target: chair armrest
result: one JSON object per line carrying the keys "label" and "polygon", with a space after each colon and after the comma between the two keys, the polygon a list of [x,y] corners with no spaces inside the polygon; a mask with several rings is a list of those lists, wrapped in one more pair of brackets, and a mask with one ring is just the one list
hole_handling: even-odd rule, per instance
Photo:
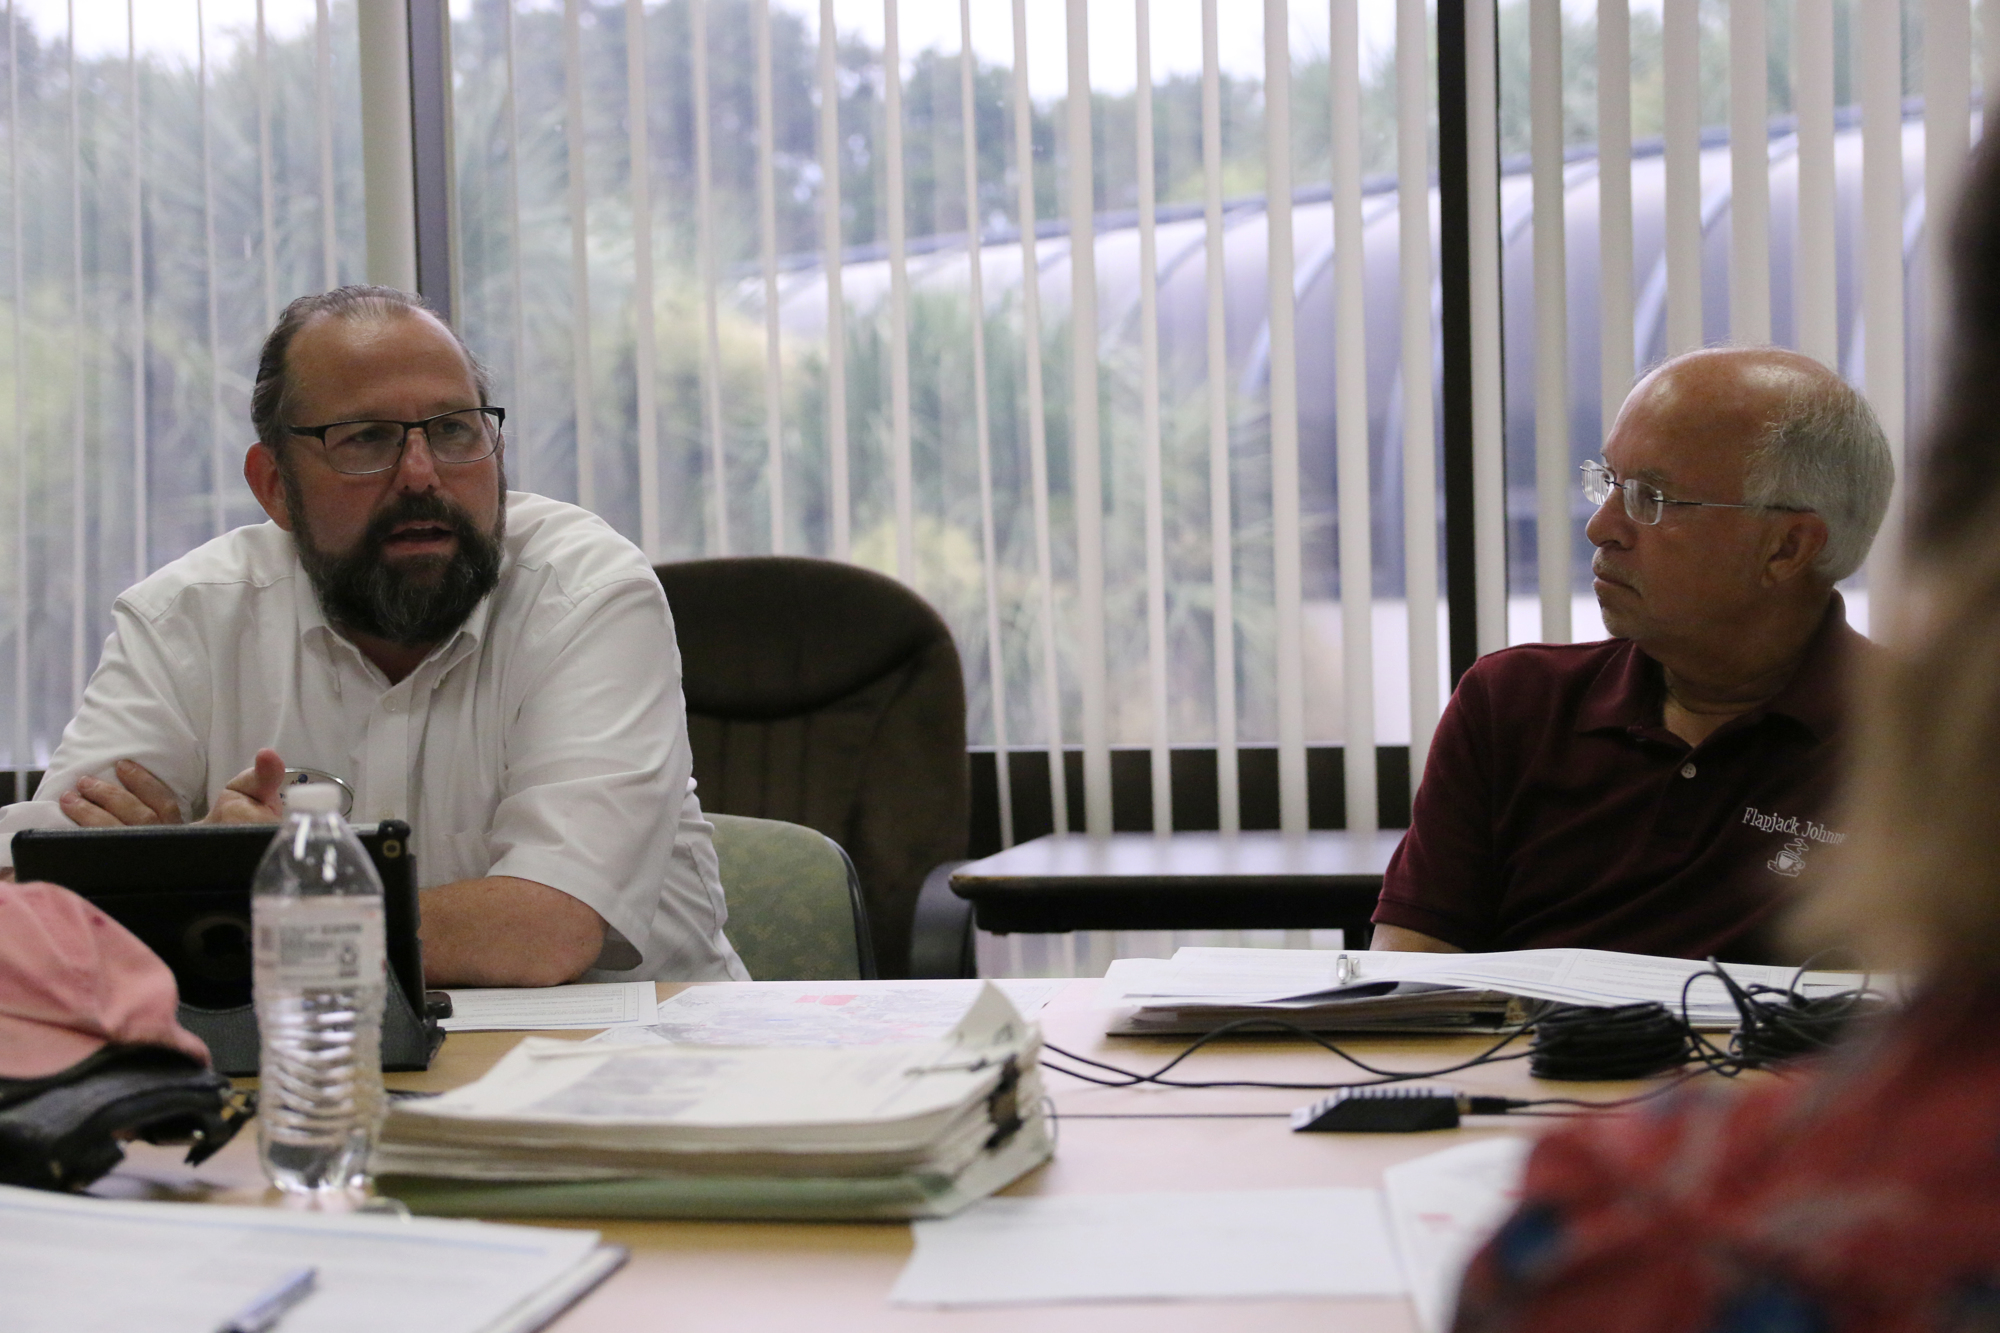
{"label": "chair armrest", "polygon": [[977,975],[972,924],[972,904],[951,891],[951,873],[968,862],[956,860],[938,864],[926,876],[916,904],[912,926],[909,976],[913,978],[968,978]]}

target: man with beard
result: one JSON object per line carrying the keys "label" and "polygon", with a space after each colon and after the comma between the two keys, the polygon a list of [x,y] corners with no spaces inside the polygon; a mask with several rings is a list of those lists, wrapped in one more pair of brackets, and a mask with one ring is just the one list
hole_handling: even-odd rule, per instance
{"label": "man with beard", "polygon": [[387,288],[348,287],[293,302],[265,343],[251,406],[258,439],[246,453],[245,479],[272,521],[226,533],[152,575],[117,599],[112,636],[34,800],[0,814],[0,851],[19,827],[276,821],[287,773],[334,777],[351,791],[355,821],[409,820],[423,884],[422,931],[428,980],[447,985],[547,985],[578,979],[728,979],[747,975],[722,931],[725,912],[709,828],[695,797],[674,633],[662,590],[643,554],[590,512],[505,487],[503,410],[489,404],[485,374],[454,334],[413,296]]}
{"label": "man with beard", "polygon": [[1846,666],[1867,643],[1848,626],[1835,584],[1861,566],[1888,504],[1894,469],[1880,428],[1863,398],[1815,360],[1771,347],[1694,352],[1656,368],[1631,393],[1604,445],[1604,462],[1583,465],[1596,593],[1611,641],[1514,647],[1485,656],[1465,674],[1438,724],[1407,834],[1385,874],[1372,946],[1383,949],[1461,951],[1581,946],[1674,956],[1760,959],[1773,951],[1768,928],[1794,886],[1845,834],[1832,808]]}

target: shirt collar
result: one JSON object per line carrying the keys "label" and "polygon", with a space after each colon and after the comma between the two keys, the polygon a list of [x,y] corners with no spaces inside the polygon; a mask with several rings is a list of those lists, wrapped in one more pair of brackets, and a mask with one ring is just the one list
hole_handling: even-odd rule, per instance
{"label": "shirt collar", "polygon": [[[1868,641],[1846,623],[1843,597],[1836,591],[1807,645],[1797,671],[1778,694],[1763,707],[1734,720],[1730,729],[1751,724],[1772,713],[1792,719],[1821,740],[1839,731],[1843,713],[1846,674],[1856,654]],[[1665,689],[1659,665],[1629,640],[1606,662],[1588,688],[1578,710],[1576,732],[1659,730]]]}

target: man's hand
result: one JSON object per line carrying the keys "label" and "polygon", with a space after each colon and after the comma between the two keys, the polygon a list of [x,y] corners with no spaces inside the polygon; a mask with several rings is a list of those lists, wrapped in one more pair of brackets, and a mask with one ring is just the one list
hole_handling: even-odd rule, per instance
{"label": "man's hand", "polygon": [[80,777],[74,787],[59,797],[60,808],[78,826],[88,828],[177,824],[185,822],[174,792],[140,764],[125,758],[115,764],[116,782],[89,776]]}
{"label": "man's hand", "polygon": [[230,781],[203,822],[210,824],[252,824],[281,822],[283,815],[281,793],[284,783],[285,763],[275,750],[266,748],[258,751],[251,768],[245,770]]}

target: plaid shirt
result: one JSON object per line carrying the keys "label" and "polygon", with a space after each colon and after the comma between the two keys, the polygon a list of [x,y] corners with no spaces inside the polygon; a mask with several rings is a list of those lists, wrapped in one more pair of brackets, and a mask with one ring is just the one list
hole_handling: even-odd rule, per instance
{"label": "plaid shirt", "polygon": [[1994,1024],[2000,979],[1932,988],[1899,1018],[1805,1073],[1756,1087],[1669,1098],[1658,1107],[1568,1128],[1545,1139],[1529,1161],[1520,1208],[1476,1257],[1466,1275],[1455,1322],[1457,1332],[1636,1333],[1962,1333],[2000,1329],[2000,1038]]}

